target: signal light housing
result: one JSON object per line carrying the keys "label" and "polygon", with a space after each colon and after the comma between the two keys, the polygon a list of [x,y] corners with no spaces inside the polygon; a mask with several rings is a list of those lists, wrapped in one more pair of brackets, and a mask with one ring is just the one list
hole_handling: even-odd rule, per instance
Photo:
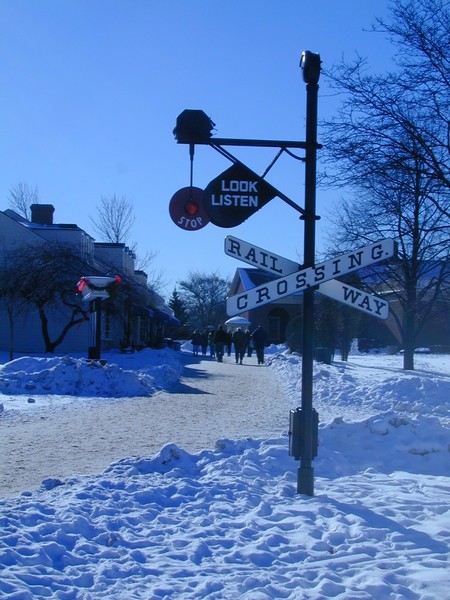
{"label": "signal light housing", "polygon": [[199,211],[199,207],[197,203],[192,200],[187,200],[189,201],[185,203],[184,208],[185,212],[189,215],[191,216],[195,216]]}

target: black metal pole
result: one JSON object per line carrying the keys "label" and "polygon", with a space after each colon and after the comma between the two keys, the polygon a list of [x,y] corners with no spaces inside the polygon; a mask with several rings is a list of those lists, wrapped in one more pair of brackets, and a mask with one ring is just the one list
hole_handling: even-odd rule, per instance
{"label": "black metal pole", "polygon": [[101,316],[102,302],[102,298],[96,298],[95,302],[96,318],[96,337],[95,341],[97,357],[99,360],[101,357]]}
{"label": "black metal pole", "polygon": [[97,298],[91,302],[90,309],[90,320],[91,324],[90,339],[90,345],[88,349],[88,359],[101,359],[101,298]]}
{"label": "black metal pole", "polygon": [[[313,443],[315,422],[313,418],[313,371],[314,349],[314,289],[306,289],[303,294],[303,338],[302,361],[302,392],[301,451],[301,460],[298,472],[297,493],[314,496]],[[304,65],[304,78],[307,83],[306,138],[305,195],[305,213],[301,218],[305,220],[304,231],[304,267],[314,266],[315,260],[316,189],[317,125],[318,85],[318,76],[310,78]],[[317,54],[313,56],[318,58],[320,71],[320,59]],[[308,82],[308,78],[314,80]]]}

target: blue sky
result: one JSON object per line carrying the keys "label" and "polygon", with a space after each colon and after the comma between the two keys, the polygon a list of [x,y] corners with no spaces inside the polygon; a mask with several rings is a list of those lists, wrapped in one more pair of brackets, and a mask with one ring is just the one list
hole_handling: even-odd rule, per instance
{"label": "blue sky", "polygon": [[[351,59],[355,52],[367,57],[377,70],[389,69],[392,48],[381,35],[367,31],[376,16],[386,16],[388,0],[80,0],[0,0],[0,209],[6,209],[9,190],[20,181],[38,187],[41,202],[55,204],[55,223],[75,223],[94,235],[90,217],[103,196],[124,195],[134,203],[136,221],[130,242],[137,242],[139,252],[158,251],[152,267],[163,272],[168,297],[177,281],[187,277],[189,271],[218,272],[227,277],[243,264],[224,254],[222,241],[228,233],[293,260],[302,260],[303,224],[295,211],[277,197],[239,227],[224,229],[211,224],[197,232],[184,232],[171,221],[167,207],[175,191],[190,184],[188,147],[176,144],[172,132],[178,115],[186,108],[204,110],[216,124],[218,137],[305,140],[306,91],[298,61],[304,49],[319,53],[326,68],[344,57]],[[268,175],[268,181],[301,206],[304,202],[304,168],[302,163],[284,156]],[[232,164],[206,145],[195,148],[194,185],[203,188]],[[277,150],[229,148],[248,167],[262,174]],[[318,255],[328,227],[325,216],[342,192],[317,191],[317,213],[323,217],[317,224]],[[323,80],[319,82],[319,118],[332,116],[338,103]]]}

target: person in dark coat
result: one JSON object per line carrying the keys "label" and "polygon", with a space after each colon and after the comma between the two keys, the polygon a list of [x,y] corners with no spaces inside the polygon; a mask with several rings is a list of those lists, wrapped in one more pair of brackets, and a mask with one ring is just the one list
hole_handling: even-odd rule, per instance
{"label": "person in dark coat", "polygon": [[230,331],[226,331],[226,334],[227,338],[226,343],[227,355],[230,356],[231,356],[232,338],[232,334]]}
{"label": "person in dark coat", "polygon": [[256,353],[257,354],[258,364],[264,364],[264,350],[267,339],[267,334],[260,324],[254,332],[253,331],[252,337]]}
{"label": "person in dark coat", "polygon": [[243,330],[239,327],[232,335],[232,339],[234,346],[235,353],[235,357],[236,365],[238,362],[243,365],[243,358],[245,354],[246,344],[247,346],[247,341],[246,336]]}
{"label": "person in dark coat", "polygon": [[206,329],[201,335],[201,341],[202,355],[205,356],[206,356],[208,344],[208,332]]}
{"label": "person in dark coat", "polygon": [[223,362],[224,348],[227,341],[227,334],[222,325],[221,325],[216,332],[214,337],[214,341],[216,348],[217,362]]}
{"label": "person in dark coat", "polygon": [[197,330],[195,330],[192,338],[193,354],[194,356],[198,356],[199,354],[202,342],[202,337],[201,333]]}
{"label": "person in dark coat", "polygon": [[214,331],[210,331],[208,335],[208,342],[210,350],[210,355],[211,357],[215,357],[215,344],[214,339],[215,333]]}
{"label": "person in dark coat", "polygon": [[251,357],[252,355],[252,343],[251,334],[249,329],[248,328],[245,332],[246,340],[246,345],[247,357]]}

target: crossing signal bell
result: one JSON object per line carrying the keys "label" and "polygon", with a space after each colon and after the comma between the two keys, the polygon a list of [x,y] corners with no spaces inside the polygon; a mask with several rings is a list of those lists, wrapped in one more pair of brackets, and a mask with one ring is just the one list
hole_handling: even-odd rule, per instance
{"label": "crossing signal bell", "polygon": [[215,125],[205,112],[201,110],[186,109],[177,117],[176,126],[173,131],[173,132],[178,143],[187,143],[191,144],[202,143],[207,143],[210,139]]}

